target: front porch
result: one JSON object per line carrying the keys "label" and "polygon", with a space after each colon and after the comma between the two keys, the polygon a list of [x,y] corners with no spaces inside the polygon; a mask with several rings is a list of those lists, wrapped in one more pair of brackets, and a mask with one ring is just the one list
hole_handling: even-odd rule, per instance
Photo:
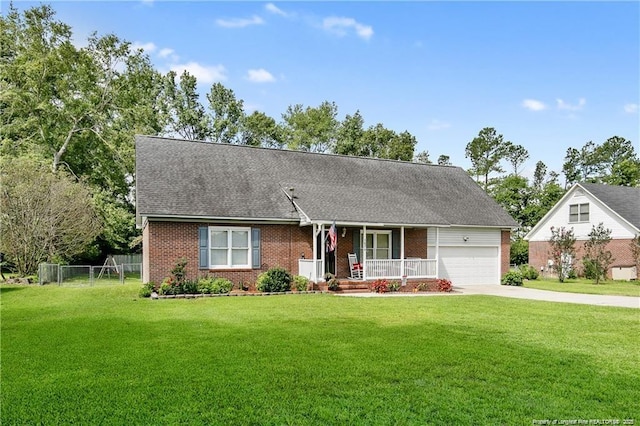
{"label": "front porch", "polygon": [[[410,279],[433,279],[437,278],[437,259],[426,259],[413,258],[409,259],[371,259],[361,262],[362,266],[362,278],[355,278],[333,273],[340,279],[348,279],[352,281],[367,281],[379,279],[405,280]],[[312,260],[314,259],[298,259],[298,274],[307,277],[313,282],[323,282],[326,268],[325,267],[324,259]]]}
{"label": "front porch", "polygon": [[[324,275],[329,272],[341,280],[372,281],[378,279],[396,280],[401,282],[418,279],[438,279],[439,228],[435,227],[407,227],[403,226],[391,227],[380,224],[375,226],[344,224],[337,224],[334,230],[334,240],[337,240],[333,251],[327,251],[331,224],[325,223],[313,223],[312,253],[302,253],[298,261],[298,274],[306,277],[316,283],[324,282]],[[354,274],[348,260],[348,254],[355,254],[360,265],[360,273]],[[429,232],[431,244],[426,240]]]}

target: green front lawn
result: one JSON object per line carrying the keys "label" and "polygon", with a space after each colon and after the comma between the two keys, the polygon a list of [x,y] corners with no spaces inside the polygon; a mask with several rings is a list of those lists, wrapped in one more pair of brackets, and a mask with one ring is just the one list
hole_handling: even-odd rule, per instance
{"label": "green front lawn", "polygon": [[0,302],[1,324],[1,424],[291,424],[295,425],[342,424],[532,424],[533,420],[612,419],[640,419],[640,395],[639,310],[631,309],[552,303],[483,296],[458,296],[387,298],[352,298],[318,294],[161,300],[138,299],[138,285],[79,287],[2,286]]}
{"label": "green front lawn", "polygon": [[634,281],[604,281],[597,285],[593,280],[581,279],[571,279],[567,280],[562,284],[555,278],[539,278],[536,280],[525,280],[524,287],[546,290],[576,293],[610,295],[635,296],[640,298],[640,282]]}

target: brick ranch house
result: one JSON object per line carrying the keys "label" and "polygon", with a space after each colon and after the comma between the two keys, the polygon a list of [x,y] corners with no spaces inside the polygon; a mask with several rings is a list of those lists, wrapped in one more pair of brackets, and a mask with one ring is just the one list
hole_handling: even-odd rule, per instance
{"label": "brick ranch house", "polygon": [[[167,277],[178,258],[186,257],[188,278],[211,275],[229,278],[233,283],[254,283],[258,275],[277,265],[318,282],[328,270],[343,279],[351,275],[347,254],[354,253],[362,267],[363,279],[421,279],[448,278],[455,284],[499,284],[501,276],[509,269],[510,230],[518,224],[460,168],[398,161],[261,148],[144,136],[136,136],[136,222],[143,230],[143,282],[158,282]],[[337,246],[331,253],[325,249],[329,228],[335,223]]]}
{"label": "brick ranch house", "polygon": [[[584,256],[584,245],[593,226],[603,223],[604,227],[611,230],[611,241],[606,248],[612,252],[614,260],[608,272],[608,278],[625,280],[632,279],[640,279],[640,272],[631,253],[631,240],[640,233],[640,188],[583,183],[576,183],[556,204],[524,238],[529,241],[529,263],[539,270],[548,271],[551,265],[550,246],[548,241],[551,236],[550,227],[572,229],[577,240],[575,246],[577,260]],[[577,265],[578,272],[581,272],[582,265],[578,260]]]}

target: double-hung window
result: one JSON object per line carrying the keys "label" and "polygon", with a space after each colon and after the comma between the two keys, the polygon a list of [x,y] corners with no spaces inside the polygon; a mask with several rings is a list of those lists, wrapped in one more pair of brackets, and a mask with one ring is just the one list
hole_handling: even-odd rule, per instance
{"label": "double-hung window", "polygon": [[584,222],[589,222],[589,203],[584,203],[582,204],[574,204],[570,205],[569,218],[569,223]]}
{"label": "double-hung window", "polygon": [[[391,231],[367,231],[366,238],[366,259],[390,259],[392,254],[391,249]],[[364,259],[361,252],[360,259]],[[361,251],[365,246],[361,245]]]}
{"label": "double-hung window", "polygon": [[251,228],[235,227],[209,227],[209,263],[211,268],[251,268]]}

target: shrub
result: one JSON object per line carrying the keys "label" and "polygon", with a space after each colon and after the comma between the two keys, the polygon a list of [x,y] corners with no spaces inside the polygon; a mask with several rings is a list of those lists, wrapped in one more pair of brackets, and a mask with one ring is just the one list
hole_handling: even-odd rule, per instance
{"label": "shrub", "polygon": [[225,278],[219,277],[214,280],[212,288],[212,293],[217,294],[223,294],[228,293],[232,290],[233,286],[233,283],[229,280]]}
{"label": "shrub", "polygon": [[297,275],[293,277],[293,279],[294,285],[297,291],[306,291],[308,287],[309,283],[309,279],[303,276]]}
{"label": "shrub", "polygon": [[388,291],[391,292],[395,292],[399,291],[400,287],[400,283],[396,281],[393,281],[389,283],[388,287]]}
{"label": "shrub", "polygon": [[208,277],[202,278],[197,282],[197,292],[205,294],[220,294],[229,293],[233,287],[233,283],[229,280],[224,278],[218,277]]}
{"label": "shrub", "polygon": [[501,282],[502,285],[518,286],[522,286],[523,282],[523,277],[522,273],[518,270],[514,270],[506,273]]}
{"label": "shrub", "polygon": [[158,293],[161,295],[169,295],[176,294],[175,291],[175,285],[174,287],[172,278],[169,278],[169,277],[164,279],[159,288]]}
{"label": "shrub", "polygon": [[389,284],[387,280],[382,279],[378,279],[371,283],[370,286],[371,291],[378,293],[384,293],[390,290],[388,289]]}
{"label": "shrub", "polygon": [[436,282],[438,291],[443,292],[451,292],[452,290],[452,283],[450,280],[446,279],[438,279]]}
{"label": "shrub", "polygon": [[144,298],[149,297],[151,296],[152,292],[156,291],[156,284],[153,282],[149,282],[145,284],[143,284],[143,285],[139,292],[139,296]]}
{"label": "shrub", "polygon": [[599,273],[597,265],[589,259],[585,258],[584,260],[583,258],[583,269],[584,277],[588,279],[599,280]]}
{"label": "shrub", "polygon": [[274,267],[259,275],[256,285],[257,290],[263,292],[282,292],[289,291],[291,287],[291,283],[293,278],[291,274],[282,267]]}
{"label": "shrub", "polygon": [[332,291],[336,291],[339,290],[339,281],[333,274],[329,273],[326,273],[324,277],[326,284],[327,282],[328,289]]}
{"label": "shrub", "polygon": [[417,291],[433,291],[433,286],[428,282],[420,282],[422,283],[418,283],[415,288],[416,288]]}
{"label": "shrub", "polygon": [[196,294],[199,292],[198,289],[198,281],[192,280],[184,280],[183,284],[182,285],[180,289],[179,287],[180,293],[176,293],[179,294]]}
{"label": "shrub", "polygon": [[520,265],[519,270],[522,275],[524,279],[531,280],[535,280],[539,277],[539,273],[536,268],[530,265]]}
{"label": "shrub", "polygon": [[176,285],[181,288],[179,292],[182,292],[182,288],[186,279],[186,266],[188,262],[185,258],[181,258],[176,261],[174,268],[170,271],[172,275]]}

